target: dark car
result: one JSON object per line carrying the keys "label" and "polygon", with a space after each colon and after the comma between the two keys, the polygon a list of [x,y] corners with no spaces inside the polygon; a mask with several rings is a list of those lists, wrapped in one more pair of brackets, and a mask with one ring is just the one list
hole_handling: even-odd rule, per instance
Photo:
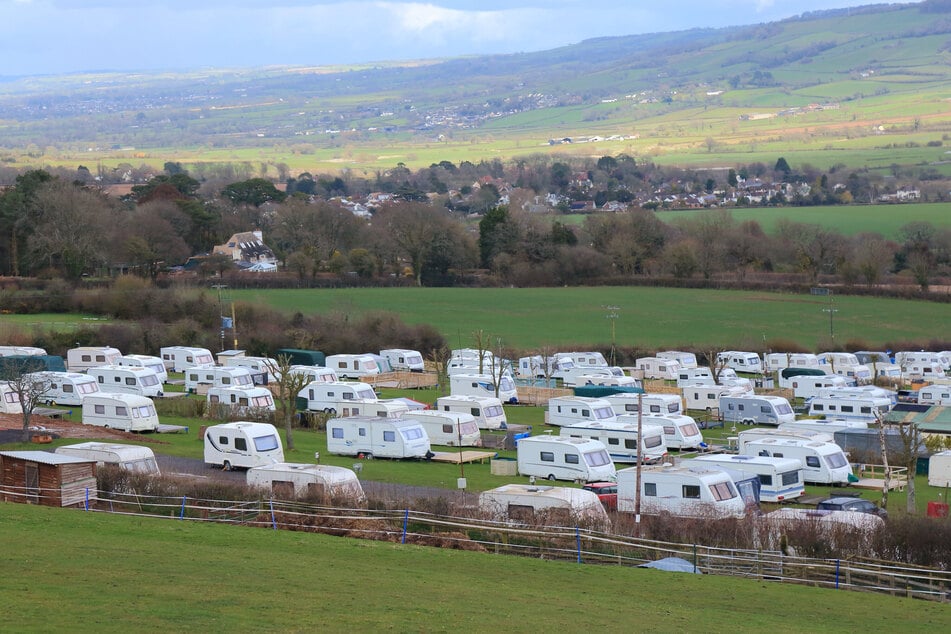
{"label": "dark car", "polygon": [[855,497],[843,496],[827,498],[817,503],[817,509],[824,510],[854,511],[873,514],[883,518],[887,517],[887,511],[870,501]]}
{"label": "dark car", "polygon": [[584,485],[583,489],[594,492],[598,497],[607,510],[617,510],[617,484],[612,482],[595,482]]}

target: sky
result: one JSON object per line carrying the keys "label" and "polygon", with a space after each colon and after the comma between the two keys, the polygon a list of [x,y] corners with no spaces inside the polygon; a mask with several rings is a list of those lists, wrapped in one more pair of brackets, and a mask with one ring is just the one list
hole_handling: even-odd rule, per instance
{"label": "sky", "polygon": [[0,0],[0,77],[106,70],[130,71],[260,67],[274,65],[309,66],[407,60],[463,55],[526,52],[559,47],[592,38],[768,22],[817,10],[872,4],[871,0],[505,0],[432,0],[428,2],[401,0],[157,0]]}

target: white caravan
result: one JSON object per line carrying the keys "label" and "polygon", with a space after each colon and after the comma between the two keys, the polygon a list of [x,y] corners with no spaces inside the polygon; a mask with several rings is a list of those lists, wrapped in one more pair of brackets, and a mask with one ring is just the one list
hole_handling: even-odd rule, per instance
{"label": "white caravan", "polygon": [[432,456],[429,437],[421,424],[411,418],[401,419],[360,416],[352,416],[345,418],[337,418],[327,421],[327,446],[330,453],[342,455],[361,456],[368,458],[428,458]]}
{"label": "white caravan", "polygon": [[291,463],[282,462],[249,468],[246,474],[246,482],[248,486],[265,488],[276,497],[287,497],[304,496],[360,504],[366,499],[363,489],[355,472],[344,467],[303,463]]}
{"label": "white caravan", "polygon": [[158,397],[163,396],[162,385],[158,375],[152,370],[148,368],[117,365],[110,365],[87,369],[87,374],[92,377],[99,383],[100,391],[110,393],[121,393],[136,394],[151,397]]}
{"label": "white caravan", "polygon": [[157,431],[160,424],[153,402],[149,397],[131,394],[100,394],[87,395],[83,400],[82,407],[82,424],[98,426],[130,432],[143,431]]}
{"label": "white caravan", "polygon": [[508,484],[482,492],[479,496],[479,508],[482,513],[498,521],[542,522],[549,525],[574,526],[578,520],[607,525],[609,520],[606,510],[595,493],[580,488],[517,484]]}
{"label": "white caravan", "polygon": [[558,378],[564,380],[564,376],[559,374],[574,367],[574,363],[569,356],[557,356],[543,357],[540,355],[533,355],[519,358],[515,369],[517,377],[523,379]]}
{"label": "white caravan", "polygon": [[834,432],[830,434],[828,430],[818,430],[799,428],[785,429],[781,430],[778,428],[774,429],[758,428],[759,427],[745,430],[741,430],[736,437],[736,446],[739,453],[743,454],[746,445],[750,443],[773,438],[781,438],[804,439],[816,442],[834,442]]}
{"label": "white caravan", "polygon": [[786,376],[780,373],[779,385],[783,388],[792,389],[795,397],[800,398],[808,399],[819,395],[820,390],[825,389],[845,388],[849,386],[849,380],[842,376],[836,375],[800,375]]}
{"label": "white caravan", "polygon": [[679,363],[675,360],[658,358],[659,357],[643,357],[635,359],[635,367],[642,372],[645,379],[676,380],[681,367]]}
{"label": "white caravan", "polygon": [[47,352],[44,348],[28,346],[0,346],[0,357],[11,356],[46,356]]}
{"label": "white caravan", "polygon": [[574,384],[566,382],[564,386],[596,386],[619,387],[641,388],[641,382],[637,379],[633,377],[624,375],[620,376],[612,375],[599,375],[584,374],[574,377]]}
{"label": "white caravan", "polygon": [[944,488],[951,487],[951,450],[946,450],[932,454],[929,460],[928,477],[928,485],[934,487],[940,487]]}
{"label": "white caravan", "polygon": [[761,374],[765,371],[762,362],[759,356],[753,352],[739,351],[725,351],[717,354],[716,361],[717,365],[721,365],[739,372],[754,374]]}
{"label": "white caravan", "polygon": [[284,462],[283,447],[276,428],[272,425],[265,423],[241,421],[210,426],[206,429],[204,435],[204,462],[209,465],[221,467],[225,470],[236,468],[248,469],[264,465]]}
{"label": "white caravan", "polygon": [[941,364],[933,362],[913,362],[901,367],[904,375],[909,379],[920,379],[928,381],[938,378],[942,378],[946,376],[945,370]]}
{"label": "white caravan", "polygon": [[770,438],[746,443],[740,453],[744,455],[793,458],[802,462],[804,482],[817,484],[847,484],[852,473],[851,468],[847,458],[839,445],[829,442],[819,442],[806,439],[784,438]]}
{"label": "white caravan", "polygon": [[475,418],[469,413],[449,412],[442,412],[435,410],[420,410],[405,414],[403,418],[415,420],[421,424],[426,431],[431,444],[449,446],[467,446],[482,447],[481,433]]}
{"label": "white caravan", "polygon": [[272,383],[277,381],[277,377],[275,373],[278,369],[278,364],[275,359],[268,357],[244,356],[236,356],[232,357],[225,357],[222,365],[226,367],[234,367],[247,368],[252,375],[265,375],[267,383]]}
{"label": "white caravan", "polygon": [[500,400],[492,397],[456,396],[445,396],[437,398],[435,408],[440,411],[464,413],[471,414],[475,419],[480,429],[487,429],[491,430],[506,429],[507,425],[506,416]]}
{"label": "white caravan", "polygon": [[810,398],[808,416],[823,416],[829,419],[859,421],[869,423],[875,423],[880,416],[888,411],[890,407],[890,401],[884,398],[870,397],[824,396]]}
{"label": "white caravan", "polygon": [[23,410],[19,395],[8,381],[4,381],[0,383],[0,413],[13,414],[22,414]]}
{"label": "white caravan", "polygon": [[560,433],[562,437],[594,439],[601,442],[606,448],[612,460],[616,463],[636,463],[640,453],[642,464],[652,464],[662,461],[668,456],[663,427],[657,425],[641,423],[641,442],[638,442],[638,427],[636,422],[607,422],[585,421],[562,427]]}
{"label": "white caravan", "polygon": [[122,354],[117,348],[106,346],[84,346],[68,350],[66,361],[67,369],[71,372],[84,372],[90,368],[100,366],[112,365],[117,364]]}
{"label": "white caravan", "polygon": [[737,375],[736,371],[730,368],[720,368],[719,372],[718,372],[719,384],[729,386],[743,387],[749,391],[753,391],[753,382],[748,378],[741,378]]}
{"label": "white caravan", "polygon": [[577,366],[598,367],[602,367],[606,368],[609,365],[603,355],[599,352],[586,351],[588,352],[570,352],[558,353],[558,356],[568,356]]}
{"label": "white caravan", "polygon": [[288,370],[288,374],[302,374],[309,378],[309,382],[327,383],[332,382],[336,382],[339,380],[335,371],[331,368],[307,365],[292,365]]}
{"label": "white caravan", "polygon": [[769,353],[764,356],[764,366],[766,372],[778,372],[787,368],[817,369],[821,369],[821,363],[817,355],[809,353]]}
{"label": "white caravan", "polygon": [[74,406],[82,405],[83,400],[86,396],[100,393],[99,385],[95,378],[83,373],[47,371],[43,371],[30,374],[36,382],[43,382],[48,388],[40,399],[48,405],[54,404]]}
{"label": "white caravan", "polygon": [[55,453],[92,460],[96,460],[99,465],[112,464],[132,472],[137,473],[160,475],[160,471],[153,452],[150,448],[138,445],[98,442],[87,442],[63,446],[56,448]]}
{"label": "white caravan", "polygon": [[[708,518],[743,517],[747,510],[746,502],[739,493],[730,475],[721,469],[677,466],[656,466],[641,469],[640,480],[641,512],[645,514],[669,513],[675,516]],[[618,511],[634,513],[638,486],[636,466],[618,471]]]}
{"label": "white caravan", "polygon": [[214,358],[209,350],[205,348],[182,346],[169,346],[160,348],[160,356],[167,370],[174,372],[183,372],[189,368],[199,366],[210,366],[215,365]]}
{"label": "white caravan", "polygon": [[696,456],[681,463],[687,466],[697,466],[733,469],[755,475],[760,479],[760,501],[775,503],[787,502],[803,496],[805,492],[801,461],[791,458],[778,458],[759,456],[716,454]]}
{"label": "white caravan", "polygon": [[555,378],[561,379],[565,387],[572,387],[585,384],[589,378],[598,377],[610,378],[614,376],[612,370],[607,367],[601,367],[579,366],[575,364],[569,365],[561,364],[555,374]]}
{"label": "white caravan", "polygon": [[210,407],[229,407],[233,412],[241,414],[260,411],[272,412],[276,410],[272,393],[264,387],[239,388],[213,387],[207,391],[207,401]]}
{"label": "white caravan", "polygon": [[405,402],[395,399],[379,400],[372,387],[365,383],[337,381],[339,382],[311,382],[298,393],[297,398],[306,401],[305,411],[325,412],[335,416],[347,417],[352,416],[375,416],[392,418],[400,416],[409,411],[409,407]]}
{"label": "white caravan", "polygon": [[583,482],[614,481],[616,476],[616,469],[604,445],[599,441],[588,439],[545,435],[523,438],[517,441],[517,466],[519,474],[525,476]]}
{"label": "white caravan", "polygon": [[716,382],[709,367],[696,367],[694,368],[682,368],[677,375],[677,386],[682,387],[686,385],[715,385]]}
{"label": "white caravan", "polygon": [[147,355],[130,354],[119,357],[118,365],[132,367],[145,367],[154,371],[159,378],[161,384],[167,382],[168,378],[167,370],[161,358],[159,357]]}
{"label": "white caravan", "polygon": [[468,373],[464,374],[455,374],[450,377],[450,395],[468,395],[482,397],[495,397],[507,404],[518,404],[518,396],[515,384],[511,377],[504,374],[496,381],[494,375],[486,374]]}
{"label": "white caravan", "polygon": [[679,365],[681,370],[698,368],[698,362],[695,354],[693,353],[681,351],[663,351],[655,353],[657,358],[675,360]]}
{"label": "white caravan", "polygon": [[588,397],[569,396],[549,398],[545,420],[546,424],[556,426],[567,426],[587,421],[608,422],[616,422],[616,415],[609,402],[605,399]]}
{"label": "white caravan", "polygon": [[380,351],[380,355],[386,359],[394,370],[408,370],[412,372],[423,372],[425,368],[424,360],[420,352],[415,350],[403,349],[385,349]]}
{"label": "white caravan", "polygon": [[951,406],[951,386],[945,385],[930,385],[919,388],[917,402],[921,405],[943,406],[947,407]]}
{"label": "white caravan", "polygon": [[185,371],[184,385],[187,392],[196,393],[200,385],[208,387],[232,387],[249,388],[254,386],[251,370],[245,367],[206,366],[190,368]]}
{"label": "white caravan", "polygon": [[625,393],[606,395],[603,400],[607,400],[617,415],[628,414],[637,414],[641,403],[643,407],[643,414],[661,415],[684,414],[681,397],[675,394],[665,394],[647,393],[643,394]]}
{"label": "white caravan", "polygon": [[721,397],[728,396],[742,396],[750,393],[744,388],[717,385],[689,386],[681,387],[684,402],[686,406],[686,410],[704,411],[709,414],[719,409]]}
{"label": "white caravan", "polygon": [[858,384],[865,384],[870,383],[873,379],[872,373],[868,366],[861,364],[853,353],[835,352],[825,352],[818,355],[821,364],[829,366],[833,373],[852,379]]}
{"label": "white caravan", "polygon": [[879,387],[872,385],[866,385],[862,386],[848,386],[843,388],[821,389],[818,396],[823,397],[839,397],[862,398],[870,398],[888,402],[888,409],[898,402],[897,395],[897,391]]}
{"label": "white caravan", "polygon": [[902,375],[901,366],[893,362],[887,353],[879,351],[857,351],[855,354],[858,361],[871,369],[874,377],[899,380]]}
{"label": "white caravan", "polygon": [[783,432],[801,433],[804,431],[811,431],[825,434],[834,439],[835,432],[857,429],[868,429],[868,424],[863,421],[816,419],[805,418],[790,422],[784,423],[778,426],[777,430]]}
{"label": "white caravan", "polygon": [[777,425],[795,420],[795,414],[787,399],[778,396],[758,395],[745,395],[741,396],[723,396],[720,400],[720,414],[725,422],[739,422],[745,424],[760,424]]}
{"label": "white caravan", "polygon": [[[703,444],[703,437],[696,423],[695,419],[689,416],[677,414],[671,414],[662,416],[650,415],[642,416],[642,425],[648,424],[661,426],[663,428],[665,443],[668,448],[681,450],[700,448]],[[629,422],[633,420],[636,425],[636,415],[621,415],[618,421]]]}
{"label": "white caravan", "polygon": [[951,369],[951,365],[948,358],[940,352],[924,351],[901,351],[895,353],[895,363],[903,368],[914,364],[925,365],[936,364],[946,371]]}
{"label": "white caravan", "polygon": [[325,366],[335,370],[340,378],[349,379],[359,379],[380,374],[380,370],[379,366],[374,358],[367,354],[338,354],[326,357]]}

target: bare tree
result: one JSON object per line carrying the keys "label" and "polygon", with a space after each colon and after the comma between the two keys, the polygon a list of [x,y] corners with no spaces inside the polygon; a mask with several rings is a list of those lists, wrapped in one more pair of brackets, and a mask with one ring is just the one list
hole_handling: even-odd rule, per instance
{"label": "bare tree", "polygon": [[915,514],[917,510],[916,505],[916,495],[915,476],[918,456],[924,445],[923,436],[916,423],[898,424],[897,427],[901,443],[901,452],[898,458],[900,462],[907,470],[907,496],[906,511],[910,514]]}
{"label": "bare tree", "polygon": [[35,368],[28,358],[9,362],[4,364],[1,372],[2,378],[8,382],[13,392],[17,395],[22,407],[22,418],[23,442],[30,442],[30,432],[29,428],[32,413],[43,400],[52,387],[52,383],[46,374],[40,373],[33,374],[28,371]]}
{"label": "bare tree", "polygon": [[291,371],[292,362],[289,355],[278,355],[276,363],[269,361],[265,362],[270,373],[277,377],[277,392],[275,396],[278,406],[279,415],[284,425],[285,433],[285,445],[288,450],[294,450],[293,431],[293,419],[296,412],[296,399],[298,394],[309,382],[309,378],[305,373]]}
{"label": "bare tree", "polygon": [[429,352],[428,357],[429,361],[433,364],[437,374],[437,382],[441,396],[445,396],[449,394],[449,386],[450,382],[448,370],[449,362],[451,358],[451,352],[448,347],[444,346],[438,348],[434,348]]}

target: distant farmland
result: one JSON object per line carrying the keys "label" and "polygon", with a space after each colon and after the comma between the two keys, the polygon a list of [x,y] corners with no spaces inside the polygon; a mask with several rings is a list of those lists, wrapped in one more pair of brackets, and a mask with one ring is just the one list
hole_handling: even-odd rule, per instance
{"label": "distant farmland", "polygon": [[[611,324],[608,306],[616,306],[616,345],[648,350],[664,347],[709,345],[724,348],[763,348],[765,342],[779,339],[790,340],[813,350],[830,345],[829,298],[800,294],[633,287],[599,287],[591,288],[470,289],[438,288],[230,291],[230,299],[271,306],[289,314],[335,311],[356,314],[382,310],[398,313],[407,323],[430,323],[442,333],[452,347],[471,347],[473,331],[481,329],[506,346],[524,349],[552,346],[611,345]],[[947,327],[951,320],[951,304],[862,297],[835,296],[832,324],[836,342],[859,340],[875,348],[890,342],[935,340],[947,336]]]}

